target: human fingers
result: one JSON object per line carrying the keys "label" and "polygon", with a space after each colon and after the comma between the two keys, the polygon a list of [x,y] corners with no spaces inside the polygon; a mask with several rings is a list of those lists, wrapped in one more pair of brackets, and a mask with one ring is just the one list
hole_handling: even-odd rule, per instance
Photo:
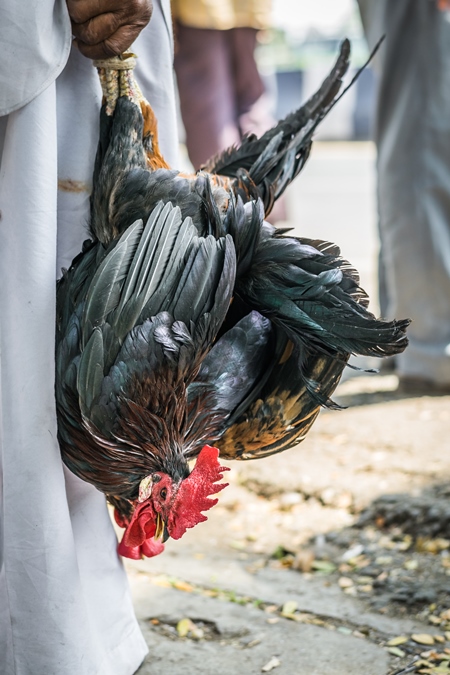
{"label": "human fingers", "polygon": [[103,58],[117,55],[128,49],[149,21],[152,13],[152,5],[151,0],[130,0],[126,3],[115,0],[68,0],[69,13],[72,20],[72,30],[81,53],[90,58]]}

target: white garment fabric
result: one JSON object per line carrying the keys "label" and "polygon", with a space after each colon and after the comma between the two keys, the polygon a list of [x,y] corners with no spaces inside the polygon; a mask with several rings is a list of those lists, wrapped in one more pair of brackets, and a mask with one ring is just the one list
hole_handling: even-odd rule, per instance
{"label": "white garment fabric", "polygon": [[[61,76],[24,107],[0,119],[0,500],[0,675],[132,675],[148,651],[134,615],[126,575],[116,551],[117,543],[102,494],[63,468],[57,443],[54,389],[55,278],[60,265],[68,266],[85,238],[92,170],[96,148],[101,90],[92,63],[74,50]],[[169,4],[154,0],[154,15],[132,48],[139,56],[136,75],[161,124],[161,148],[170,163],[176,165],[177,144],[172,73],[172,51]]]}
{"label": "white garment fabric", "polygon": [[4,116],[28,103],[52,83],[65,66],[69,55],[71,43],[71,27],[65,0],[2,0],[0,6],[0,37],[2,64],[0,71],[0,116]]}

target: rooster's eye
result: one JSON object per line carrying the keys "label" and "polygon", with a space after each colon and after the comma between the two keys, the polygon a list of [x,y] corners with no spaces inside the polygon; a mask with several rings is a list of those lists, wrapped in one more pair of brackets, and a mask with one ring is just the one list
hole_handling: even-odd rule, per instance
{"label": "rooster's eye", "polygon": [[160,491],[160,496],[162,500],[165,500],[167,495],[167,490],[166,488],[162,488],[161,493]]}

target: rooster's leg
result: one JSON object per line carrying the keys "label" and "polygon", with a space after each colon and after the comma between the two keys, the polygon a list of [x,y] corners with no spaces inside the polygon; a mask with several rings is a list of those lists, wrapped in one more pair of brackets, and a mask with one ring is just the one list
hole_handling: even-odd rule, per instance
{"label": "rooster's leg", "polygon": [[136,58],[131,54],[125,54],[121,57],[117,57],[93,62],[98,70],[103,92],[106,114],[109,116],[113,115],[118,97],[126,97],[140,107],[144,123],[142,140],[147,159],[148,169],[155,170],[161,168],[169,168],[161,153],[159,148],[156,117],[152,108],[143,95],[136,81],[133,73],[136,63]]}

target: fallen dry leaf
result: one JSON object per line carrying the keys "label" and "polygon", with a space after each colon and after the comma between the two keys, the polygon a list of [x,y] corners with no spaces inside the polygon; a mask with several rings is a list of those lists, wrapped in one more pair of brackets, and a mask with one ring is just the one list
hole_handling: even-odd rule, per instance
{"label": "fallen dry leaf", "polygon": [[165,588],[169,588],[173,587],[169,580],[165,576],[161,575],[161,576],[152,577],[150,582],[154,585]]}
{"label": "fallen dry leaf", "polygon": [[342,556],[342,561],[344,562],[348,562],[349,560],[354,558],[360,555],[364,552],[364,546],[361,544],[357,544],[346,551]]}
{"label": "fallen dry leaf", "polygon": [[394,647],[405,643],[409,641],[409,637],[405,636],[399,636],[393,638],[387,642],[387,646],[390,647]]}
{"label": "fallen dry leaf", "polygon": [[353,631],[349,628],[344,626],[341,626],[337,628],[337,631],[345,635],[351,635]]}
{"label": "fallen dry leaf", "polygon": [[428,621],[433,624],[435,625],[439,625],[442,623],[442,619],[441,618],[434,615],[429,615],[428,617]]}
{"label": "fallen dry leaf", "polygon": [[[448,654],[437,652],[433,650],[434,651],[427,652],[428,656],[431,660],[445,661],[450,659],[450,657]],[[424,653],[420,655],[423,656]]]}
{"label": "fallen dry leaf", "polygon": [[264,611],[268,613],[273,613],[277,611],[278,610],[278,606],[276,605],[269,605],[265,607]]}
{"label": "fallen dry leaf", "polygon": [[172,585],[175,589],[186,592],[192,592],[195,588],[190,584],[186,582],[179,580],[175,580]]}
{"label": "fallen dry leaf", "polygon": [[356,580],[357,584],[360,585],[370,584],[373,582],[373,578],[369,576],[358,576]]}
{"label": "fallen dry leaf", "polygon": [[393,562],[393,558],[390,556],[379,556],[375,559],[375,563],[382,566],[385,565],[389,565]]}
{"label": "fallen dry leaf", "polygon": [[418,667],[425,668],[433,668],[434,666],[434,664],[425,659],[419,659],[421,660],[417,660],[414,664],[418,669]]}
{"label": "fallen dry leaf", "polygon": [[348,561],[352,568],[360,569],[365,567],[370,564],[370,559],[368,558],[363,554],[362,555],[352,558]]}
{"label": "fallen dry leaf", "polygon": [[293,615],[293,619],[298,622],[305,623],[311,623],[315,618],[309,613],[303,612],[299,612]]}
{"label": "fallen dry leaf", "polygon": [[418,567],[418,561],[414,559],[410,559],[406,561],[405,561],[403,567],[404,565],[404,568],[410,571],[416,570]]}
{"label": "fallen dry leaf", "polygon": [[366,639],[367,637],[368,636],[358,630],[354,630],[353,633],[354,636],[362,639]]}
{"label": "fallen dry leaf", "polygon": [[389,649],[388,647],[388,652],[392,655],[402,658],[403,657],[406,655],[406,652],[397,647],[390,647]]}
{"label": "fallen dry leaf", "polygon": [[430,645],[434,645],[435,641],[433,636],[429,634],[413,634],[411,637],[413,641],[419,644]]}
{"label": "fallen dry leaf", "polygon": [[434,539],[430,539],[423,537],[418,536],[416,543],[416,550],[420,552],[436,554],[448,549],[450,545],[450,541],[446,539],[440,538]]}
{"label": "fallen dry leaf", "polygon": [[195,624],[188,618],[182,618],[177,624],[177,630],[178,636],[182,638],[187,636],[189,632],[195,630],[196,628]]}
{"label": "fallen dry leaf", "polygon": [[332,562],[324,560],[314,560],[311,565],[312,569],[322,574],[330,574],[336,570],[336,566]]}
{"label": "fallen dry leaf", "polygon": [[309,550],[302,550],[297,553],[292,564],[293,569],[298,570],[302,572],[310,572],[312,568],[312,564],[314,560],[314,555],[313,551]]}
{"label": "fallen dry leaf", "polygon": [[275,656],[270,659],[270,660],[266,665],[261,668],[261,672],[269,672],[281,665],[281,661]]}
{"label": "fallen dry leaf", "polygon": [[366,584],[368,585],[364,585],[358,586],[358,590],[364,593],[371,593],[373,590],[373,586],[370,584]]}
{"label": "fallen dry leaf", "polygon": [[312,618],[310,621],[311,624],[319,626],[325,626],[326,624],[327,623],[323,620],[318,618]]}
{"label": "fallen dry leaf", "polygon": [[284,617],[291,618],[291,617],[295,612],[297,608],[298,604],[296,601],[288,601],[284,603],[284,604],[281,611],[281,615]]}

